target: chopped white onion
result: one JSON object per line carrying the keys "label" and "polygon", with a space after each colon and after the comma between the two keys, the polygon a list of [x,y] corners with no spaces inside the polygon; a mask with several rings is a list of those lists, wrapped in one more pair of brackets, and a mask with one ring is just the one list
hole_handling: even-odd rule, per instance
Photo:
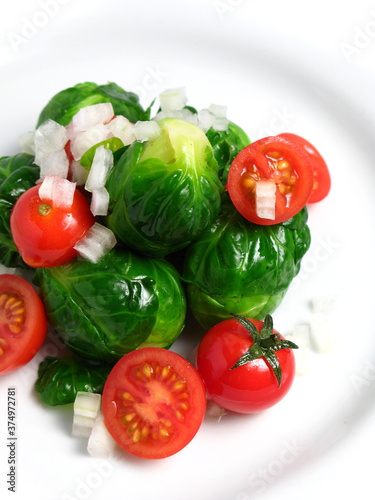
{"label": "chopped white onion", "polygon": [[335,330],[333,328],[329,314],[319,312],[312,314],[310,325],[311,329],[311,338],[312,344],[315,350],[320,353],[326,353],[333,352],[337,347],[338,343]]}
{"label": "chopped white onion", "polygon": [[226,131],[228,130],[229,120],[226,118],[220,117],[216,117],[218,118],[215,118],[212,128],[217,131]]}
{"label": "chopped white onion", "polygon": [[113,154],[111,150],[103,147],[105,146],[99,146],[96,150],[93,160],[85,185],[85,189],[90,192],[101,187],[104,187],[109,174],[113,166]]}
{"label": "chopped white onion", "polygon": [[101,396],[100,394],[81,391],[78,391],[75,399],[73,408],[74,412],[74,415],[78,415],[84,417],[88,417],[94,419],[96,419],[99,413],[101,405]]}
{"label": "chopped white onion", "polygon": [[219,406],[215,403],[207,399],[207,403],[205,416],[213,420],[219,421],[227,412],[228,411]]}
{"label": "chopped white onion", "polygon": [[152,119],[157,122],[158,122],[165,118],[171,117],[176,118],[198,125],[198,118],[196,113],[194,113],[188,109],[183,109],[181,110],[161,111],[155,115],[156,116]]}
{"label": "chopped white onion", "polygon": [[51,119],[48,119],[39,126],[35,133],[34,139],[35,145],[35,149],[36,155],[40,154],[43,156],[62,150],[65,146],[68,141],[68,136],[65,128],[56,122]]}
{"label": "chopped white onion", "polygon": [[71,152],[75,160],[80,160],[84,153],[93,146],[107,139],[109,132],[107,128],[104,124],[100,123],[84,131],[79,133],[76,137],[71,143]]}
{"label": "chopped white onion", "polygon": [[95,419],[90,417],[85,417],[80,415],[74,414],[73,419],[72,431],[72,435],[76,437],[89,437],[95,424]]}
{"label": "chopped white onion", "polygon": [[311,301],[312,307],[313,312],[316,313],[328,313],[334,311],[337,305],[337,295],[335,294],[331,294],[329,295],[325,295],[313,297]]}
{"label": "chopped white onion", "polygon": [[89,437],[87,449],[89,454],[94,457],[101,458],[108,458],[112,456],[116,447],[116,441],[112,437],[106,428],[102,414],[100,413],[96,420]]}
{"label": "chopped white onion", "polygon": [[88,176],[88,171],[81,165],[79,161],[73,160],[70,166],[72,175],[72,181],[76,183],[77,185],[82,186],[85,184]]}
{"label": "chopped white onion", "polygon": [[209,105],[208,109],[215,117],[220,118],[226,118],[227,114],[227,107],[223,105],[212,104],[210,105]]}
{"label": "chopped white onion", "polygon": [[293,350],[295,358],[296,368],[296,375],[303,375],[308,372],[309,364],[309,360],[310,332],[310,328],[308,324],[299,324],[295,325],[291,334],[287,336],[287,339],[292,341],[297,344],[298,348]]}
{"label": "chopped white onion", "polygon": [[143,142],[155,139],[161,135],[162,131],[160,127],[157,122],[153,121],[139,121],[135,123],[133,131],[135,136],[138,141]]}
{"label": "chopped white onion", "polygon": [[69,181],[69,180],[54,176],[45,176],[43,181],[40,185],[38,192],[39,196],[41,200],[51,200],[55,207],[68,208],[72,206],[73,201],[76,187],[75,183]]}
{"label": "chopped white onion", "polygon": [[185,106],[187,102],[186,91],[186,87],[180,87],[178,88],[168,89],[159,94],[159,99],[161,110],[164,111],[182,110]]}
{"label": "chopped white onion", "polygon": [[114,116],[114,112],[113,107],[111,103],[99,103],[82,108],[73,116],[72,121],[73,128],[75,132],[82,132],[94,127],[99,124],[104,124],[110,121]]}
{"label": "chopped white onion", "polygon": [[273,220],[275,219],[276,195],[276,187],[275,183],[271,180],[258,180],[255,185],[255,191],[256,213],[258,217]]}
{"label": "chopped white onion", "polygon": [[112,231],[108,228],[96,222],[85,234],[84,237],[77,242],[74,247],[82,258],[86,259],[94,263],[96,263],[116,245],[116,239]]}
{"label": "chopped white onion", "polygon": [[117,137],[123,142],[124,146],[132,144],[136,139],[133,131],[134,125],[125,117],[121,115],[118,115],[106,125],[108,132],[109,137]]}
{"label": "chopped white onion", "polygon": [[92,195],[90,207],[91,212],[95,216],[106,216],[108,212],[109,200],[109,193],[105,187],[100,187],[92,190]]}
{"label": "chopped white onion", "polygon": [[35,155],[35,133],[34,131],[30,131],[23,134],[19,137],[18,142],[20,146],[21,150],[22,153],[31,154],[31,155]]}
{"label": "chopped white onion", "polygon": [[198,112],[198,126],[206,133],[213,125],[215,121],[215,115],[212,113],[207,109],[203,109],[199,111]]}
{"label": "chopped white onion", "polygon": [[62,178],[67,178],[69,169],[69,160],[66,153],[64,149],[61,150],[41,157],[41,156],[36,155],[35,159],[35,163],[40,166],[40,177],[42,178],[46,176],[56,176]]}

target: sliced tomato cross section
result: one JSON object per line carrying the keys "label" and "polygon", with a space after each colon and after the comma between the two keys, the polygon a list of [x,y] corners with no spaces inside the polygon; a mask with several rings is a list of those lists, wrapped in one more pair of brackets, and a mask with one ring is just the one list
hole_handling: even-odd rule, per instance
{"label": "sliced tomato cross section", "polygon": [[[311,161],[306,151],[299,145],[283,137],[275,136],[258,140],[246,147],[237,155],[232,164],[229,171],[227,188],[231,199],[238,211],[248,220],[257,224],[267,225],[280,223],[294,216],[305,206],[313,188],[313,169]],[[256,205],[256,185],[258,181],[271,180],[275,185],[275,217],[271,219],[259,217]]]}
{"label": "sliced tomato cross section", "polygon": [[178,354],[162,348],[151,347],[136,350],[127,354],[115,365],[106,382],[103,392],[102,406],[105,425],[112,436],[123,449],[136,456],[149,459],[159,459],[169,457],[182,449],[193,439],[200,427],[204,417],[206,406],[205,388],[199,375],[193,366]]}
{"label": "sliced tomato cross section", "polygon": [[12,372],[23,366],[33,358],[40,348],[45,338],[47,329],[47,322],[43,304],[39,296],[30,283],[17,275],[4,274],[0,276],[0,374],[4,374]]}

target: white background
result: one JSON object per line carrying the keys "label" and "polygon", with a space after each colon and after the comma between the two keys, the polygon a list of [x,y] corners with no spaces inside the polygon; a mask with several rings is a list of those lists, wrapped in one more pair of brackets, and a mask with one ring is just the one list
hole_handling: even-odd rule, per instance
{"label": "white background", "polygon": [[[181,499],[224,500],[369,497],[373,481],[373,459],[367,454],[375,448],[375,388],[374,265],[375,245],[373,232],[375,217],[373,189],[375,182],[373,145],[375,128],[375,2],[318,0],[308,3],[292,0],[153,1],[123,2],[31,0],[8,3],[0,18],[0,119],[1,127],[0,156],[18,152],[18,135],[34,128],[41,109],[56,92],[82,81],[114,82],[139,94],[145,107],[162,89],[186,85],[190,104],[199,108],[215,103],[228,105],[228,117],[242,126],[253,140],[267,134],[287,131],[301,134],[318,147],[330,167],[333,187],[329,198],[310,210],[310,223],[313,241],[300,274],[274,318],[278,329],[287,334],[297,322],[308,322],[311,313],[310,300],[315,295],[332,293],[338,296],[338,307],[331,319],[340,342],[336,351],[324,355],[311,351],[308,375],[297,378],[292,391],[278,406],[256,417],[226,416],[219,422],[206,420],[193,442],[176,456],[163,461],[147,462],[117,455],[113,461],[99,461],[87,456],[84,442],[71,438],[71,408],[44,408],[32,392],[39,356],[21,371],[0,379],[0,496],[7,499],[6,398],[8,387],[17,387],[17,498],[32,500],[100,499],[112,496],[138,500]],[[186,355],[200,336],[191,327],[173,348]],[[42,354],[59,354],[59,348],[49,336]]]}

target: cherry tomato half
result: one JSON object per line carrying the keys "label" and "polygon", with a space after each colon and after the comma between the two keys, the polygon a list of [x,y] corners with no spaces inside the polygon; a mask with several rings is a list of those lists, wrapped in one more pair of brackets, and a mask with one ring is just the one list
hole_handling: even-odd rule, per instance
{"label": "cherry tomato half", "polygon": [[331,180],[329,171],[325,161],[317,149],[309,142],[305,139],[297,135],[290,133],[284,133],[279,135],[279,136],[291,141],[305,149],[311,160],[313,167],[314,180],[313,185],[312,192],[308,200],[308,203],[315,203],[320,201],[328,195],[331,185]]}
{"label": "cherry tomato half", "polygon": [[47,322],[43,304],[37,293],[32,286],[27,281],[20,277],[15,275],[4,274],[0,276],[0,374],[4,374],[12,372],[23,366],[31,360],[41,347],[45,338],[47,329]]}
{"label": "cherry tomato half", "polygon": [[182,449],[193,439],[201,425],[206,410],[206,399],[204,386],[195,368],[183,358],[174,352],[160,348],[151,347],[135,350],[125,355],[114,367],[107,380],[103,391],[102,406],[105,425],[112,436],[123,449],[136,456],[149,459],[159,459],[169,457]]}
{"label": "cherry tomato half", "polygon": [[13,207],[10,220],[11,231],[14,242],[25,263],[31,267],[53,267],[63,265],[77,258],[77,251],[73,248],[77,241],[83,237],[86,232],[94,223],[95,219],[90,210],[90,204],[83,194],[76,189],[72,206],[69,208],[55,207],[51,200],[41,200],[38,194],[39,186],[34,186],[23,193]]}
{"label": "cherry tomato half", "polygon": [[[263,356],[239,366],[233,368],[238,361],[254,344],[253,338],[245,327],[234,318],[222,321],[210,329],[200,342],[197,353],[197,369],[203,380],[207,393],[207,397],[219,406],[231,411],[241,413],[255,413],[266,409],[274,405],[284,397],[291,387],[295,373],[295,360],[293,351],[289,349],[282,349],[275,352],[281,369],[281,381],[279,386],[276,376],[270,365]],[[264,323],[254,319],[249,319],[259,333]]]}
{"label": "cherry tomato half", "polygon": [[[280,136],[268,137],[254,142],[245,148],[236,156],[229,170],[227,188],[231,199],[236,208],[245,218],[254,223],[264,225],[276,224],[291,218],[305,206],[313,188],[313,169],[311,161],[306,151],[300,146]],[[276,186],[276,196],[275,219],[269,219],[258,217],[256,210],[255,187],[258,180],[272,180]]]}

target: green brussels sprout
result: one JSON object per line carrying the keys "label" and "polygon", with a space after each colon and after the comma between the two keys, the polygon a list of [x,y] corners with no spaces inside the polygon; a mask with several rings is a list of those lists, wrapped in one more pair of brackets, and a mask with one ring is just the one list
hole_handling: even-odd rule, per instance
{"label": "green brussels sprout", "polygon": [[18,198],[27,190],[33,186],[39,177],[40,173],[39,167],[34,164],[34,157],[28,154],[20,153],[14,156],[0,158],[0,262],[7,267],[11,267],[28,268],[17,250],[13,240],[10,228],[10,216],[14,205]]}
{"label": "green brussels sprout", "polygon": [[177,118],[165,118],[159,122],[161,133],[157,138],[143,143],[136,142],[126,149],[112,170],[106,184],[110,197],[110,211],[105,223],[114,233],[119,243],[151,256],[163,257],[186,246],[196,239],[199,234],[214,221],[219,212],[221,200],[222,186],[218,176],[218,164],[214,157],[212,148],[204,132],[195,125]]}
{"label": "green brussels sprout", "polygon": [[116,247],[96,264],[86,261],[78,261],[59,267],[37,269],[33,281],[39,287],[49,322],[60,338],[73,352],[82,357],[104,361],[111,363],[115,362],[128,352],[137,348],[147,346],[169,347],[180,334],[184,326],[186,310],[186,300],[178,273],[171,264],[161,259],[146,258]]}
{"label": "green brussels sprout", "polygon": [[37,124],[38,127],[49,118],[64,126],[68,125],[71,121],[73,117],[80,109],[91,105],[108,102],[112,103],[115,115],[123,115],[132,122],[149,119],[149,110],[144,111],[136,94],[126,91],[113,82],[101,86],[91,82],[84,82],[61,91],[54,96],[50,100],[40,113]]}
{"label": "green brussels sprout", "polygon": [[214,224],[202,234],[195,243],[190,246],[186,254],[182,279],[188,283],[187,289],[189,304],[194,315],[201,325],[208,328],[221,321],[230,317],[232,313],[257,319],[263,319],[266,314],[271,314],[281,302],[292,280],[299,272],[301,259],[310,246],[310,232],[307,224],[307,211],[306,207],[294,217],[281,224],[264,226],[253,224],[242,217],[230,201],[229,197],[224,197],[220,214]]}

